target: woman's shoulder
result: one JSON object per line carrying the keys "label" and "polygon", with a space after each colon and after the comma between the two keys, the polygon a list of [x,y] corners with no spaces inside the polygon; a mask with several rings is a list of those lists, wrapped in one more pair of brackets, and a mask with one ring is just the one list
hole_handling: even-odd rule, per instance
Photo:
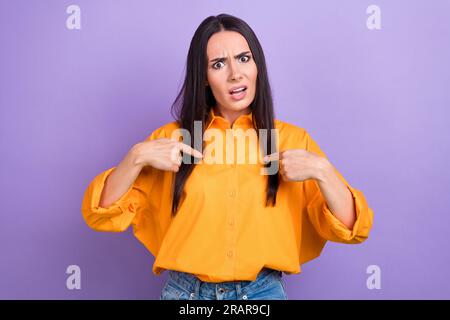
{"label": "woman's shoulder", "polygon": [[279,133],[280,144],[283,149],[308,149],[312,143],[312,139],[306,128],[302,126],[289,122],[275,119],[275,128],[279,128],[278,135]]}
{"label": "woman's shoulder", "polygon": [[177,121],[171,121],[161,125],[152,131],[150,135],[148,136],[146,140],[150,140],[162,138],[167,138],[171,137],[173,131],[179,128],[180,127]]}
{"label": "woman's shoulder", "polygon": [[282,120],[278,119],[274,119],[274,127],[279,130],[279,134],[285,136],[294,136],[302,138],[306,138],[307,134],[308,134],[305,128],[301,126]]}

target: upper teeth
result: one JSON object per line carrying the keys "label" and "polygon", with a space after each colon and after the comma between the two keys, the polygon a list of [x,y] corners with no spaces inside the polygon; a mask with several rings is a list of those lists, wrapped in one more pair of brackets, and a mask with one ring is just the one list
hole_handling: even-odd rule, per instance
{"label": "upper teeth", "polygon": [[246,88],[244,87],[237,89],[231,91],[234,92],[239,92],[244,90]]}

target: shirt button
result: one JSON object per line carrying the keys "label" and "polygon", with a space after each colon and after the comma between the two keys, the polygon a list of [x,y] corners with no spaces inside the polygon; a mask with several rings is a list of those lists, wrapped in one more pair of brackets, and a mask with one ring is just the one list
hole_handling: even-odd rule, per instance
{"label": "shirt button", "polygon": [[242,298],[245,300],[247,300],[248,296],[247,298],[247,295],[244,295]]}
{"label": "shirt button", "polygon": [[220,294],[223,294],[224,293],[224,289],[223,288],[219,288],[219,290],[218,290]]}
{"label": "shirt button", "polygon": [[227,255],[229,256],[227,257],[232,257],[233,256],[233,252],[232,251],[228,251]]}
{"label": "shirt button", "polygon": [[191,293],[190,296],[192,298],[196,297],[195,296],[195,293]]}

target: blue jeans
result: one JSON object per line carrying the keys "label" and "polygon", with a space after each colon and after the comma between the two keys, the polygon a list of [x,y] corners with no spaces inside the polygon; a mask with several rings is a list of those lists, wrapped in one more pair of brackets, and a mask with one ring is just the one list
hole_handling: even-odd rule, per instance
{"label": "blue jeans", "polygon": [[183,272],[168,270],[169,276],[163,288],[160,296],[160,300],[287,300],[288,298],[282,278],[282,272],[280,271],[267,268],[263,268],[255,281],[234,281],[214,283],[212,282],[205,282],[199,279],[193,274]]}

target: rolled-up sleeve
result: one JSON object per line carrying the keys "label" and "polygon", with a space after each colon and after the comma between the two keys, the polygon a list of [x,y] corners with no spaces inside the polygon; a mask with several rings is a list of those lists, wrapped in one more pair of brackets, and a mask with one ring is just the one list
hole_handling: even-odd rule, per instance
{"label": "rolled-up sleeve", "polygon": [[[117,200],[106,208],[99,205],[101,196],[105,186],[105,183],[108,177],[116,167],[109,168],[96,176],[89,184],[84,193],[81,210],[84,219],[88,226],[97,231],[114,232],[120,232],[124,231],[132,224],[136,225],[139,221],[140,217],[149,209],[148,205],[152,187],[155,179],[157,169],[150,166],[145,166],[142,170],[130,188]],[[153,133],[145,140],[151,140],[165,136],[160,128],[152,132]]]}
{"label": "rolled-up sleeve", "polygon": [[[311,179],[303,182],[304,190],[306,198],[308,216],[312,224],[320,236],[330,241],[351,244],[361,243],[367,239],[373,223],[373,211],[369,206],[363,193],[359,190],[351,186],[335,168],[336,175],[344,182],[351,194],[353,199],[356,216],[356,220],[351,230],[344,225],[332,212],[328,206],[324,197],[321,192],[317,182]],[[307,144],[306,149],[321,156],[326,157],[314,140],[306,133]]]}

